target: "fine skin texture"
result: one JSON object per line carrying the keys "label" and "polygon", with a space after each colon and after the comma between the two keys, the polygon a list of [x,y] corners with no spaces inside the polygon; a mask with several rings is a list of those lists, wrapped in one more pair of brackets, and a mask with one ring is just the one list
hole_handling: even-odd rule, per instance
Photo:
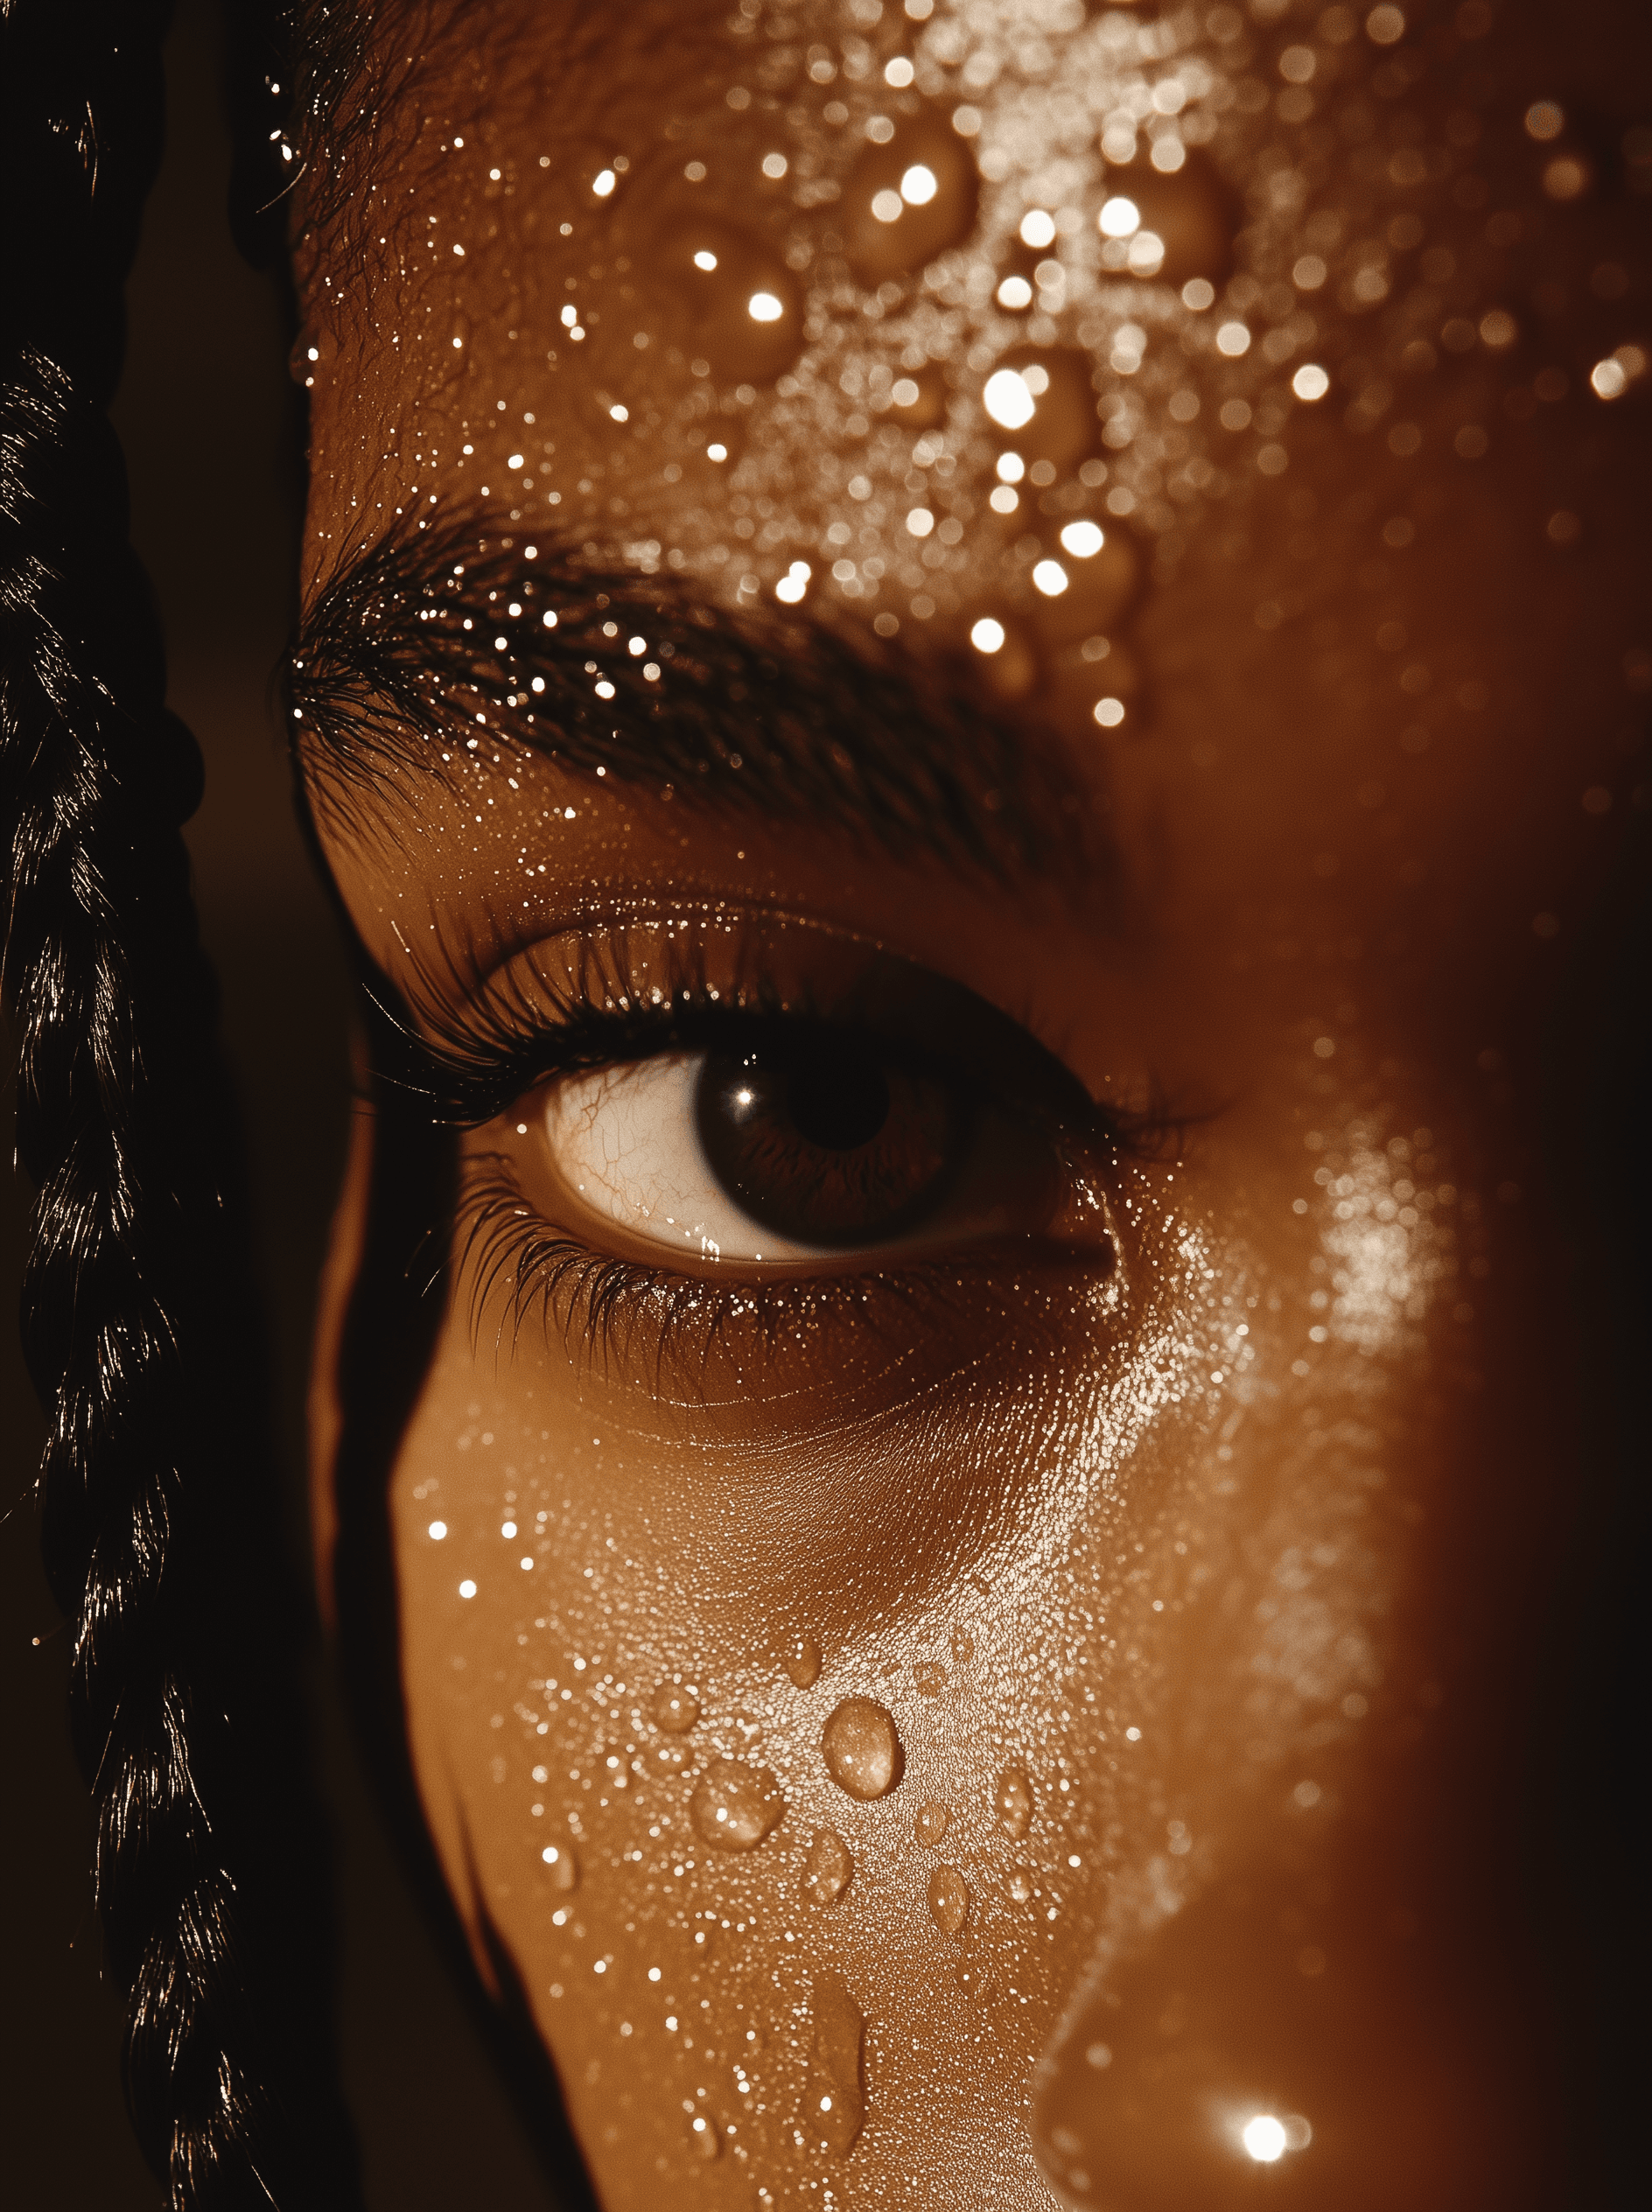
{"label": "fine skin texture", "polygon": [[[771,18],[687,9],[483,10],[380,32],[391,91],[343,206],[299,243],[313,438],[304,586],[312,610],[366,545],[442,539],[428,603],[510,631],[450,724],[346,773],[316,642],[299,647],[298,731],[323,854],[365,950],[428,1043],[511,1037],[518,1083],[463,1111],[446,1316],[391,1471],[389,1503],[410,1750],[425,1821],[485,1980],[507,1956],[556,2068],[600,2202],[1024,2208],[1236,2203],[1264,2166],[1293,2204],[1503,2207],[1558,2201],[1541,2098],[1548,2031],[1502,1915],[1510,1658],[1556,1494],[1557,1365],[1499,1078],[1505,1014],[1628,802],[1620,730],[1648,667],[1634,548],[1639,396],[1589,382],[1644,314],[1630,206],[1592,182],[1573,208],[1543,167],[1574,142],[1534,102],[1635,120],[1623,73],[1567,65],[1488,9],[1166,15],[1156,59],[1116,10],[1116,74],[1230,87],[1179,169],[1125,148],[1052,183],[1004,122],[1026,89],[1102,68],[1081,8],[1035,10],[1050,48],[958,78],[993,9],[884,3]],[[761,624],[794,612],[956,729],[977,711],[1025,760],[1000,789],[956,738],[978,842],[853,825],[844,808],[742,801],[740,774],[594,773],[528,680],[598,571],[615,685],[686,685],[649,591]],[[750,1222],[696,1149],[692,1034],[584,1048],[571,1075],[550,1042],[582,997],[645,1006],[682,991],[794,1028],[846,1024],[914,1047],[912,1158],[942,1144],[936,1053],[984,1096],[950,1197],[895,1244]],[[1077,209],[1065,238],[1104,239],[1103,203],[1179,182],[1162,258],[1222,215],[1205,290],[1103,267],[1086,335],[1048,277],[1024,327],[996,294],[1023,206]],[[1065,446],[994,416],[987,377],[1067,347],[1098,372]],[[936,228],[911,265],[857,209],[884,143],[930,174]],[[928,257],[955,252],[965,302],[920,364],[890,340]],[[375,1131],[361,1118],[323,1336],[335,1342],[355,1265]],[[316,1433],[324,1588],[339,1418],[323,1357]],[[1267,252],[1295,276],[1286,300],[1226,287]],[[731,701],[759,778],[768,692]],[[736,287],[708,305],[682,290],[694,250]],[[1206,336],[1250,303],[1243,354]],[[987,238],[992,280],[969,295],[967,260]]]}

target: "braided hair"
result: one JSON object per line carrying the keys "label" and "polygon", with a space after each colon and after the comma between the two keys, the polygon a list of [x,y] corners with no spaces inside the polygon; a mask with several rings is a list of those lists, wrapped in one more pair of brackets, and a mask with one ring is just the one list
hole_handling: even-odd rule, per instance
{"label": "braided hair", "polygon": [[0,163],[4,164],[5,263],[0,279],[0,826],[10,866],[0,989],[18,1053],[18,1155],[35,1189],[21,1309],[25,1356],[49,1420],[38,1494],[47,1576],[72,1628],[71,1728],[96,1809],[96,1890],[108,1965],[126,1998],[124,2082],[137,2138],[178,2212],[358,2206],[354,2149],[334,2079],[325,1901],[301,1755],[292,1664],[302,1614],[277,1572],[273,1477],[231,1104],[216,1040],[215,986],[200,947],[180,829],[200,799],[202,765],[192,736],[165,709],[163,647],[146,581],[129,542],[124,462],[106,414],[123,353],[122,286],[161,145],[163,0],[0,0]]}

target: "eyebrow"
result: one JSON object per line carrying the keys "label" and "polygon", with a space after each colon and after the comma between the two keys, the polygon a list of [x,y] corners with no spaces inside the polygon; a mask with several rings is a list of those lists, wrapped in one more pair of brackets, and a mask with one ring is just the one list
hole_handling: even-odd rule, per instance
{"label": "eyebrow", "polygon": [[347,837],[393,802],[416,808],[425,777],[456,787],[466,759],[492,762],[517,749],[541,755],[578,780],[603,779],[703,811],[804,828],[829,824],[901,859],[920,853],[1004,884],[1049,883],[1090,905],[1120,880],[1096,795],[1080,780],[1053,734],[1030,718],[1010,724],[956,656],[906,652],[890,642],[762,609],[729,609],[673,573],[649,575],[547,534],[500,533],[481,518],[413,534],[399,528],[351,552],[312,594],[285,668],[292,730],[318,817]]}

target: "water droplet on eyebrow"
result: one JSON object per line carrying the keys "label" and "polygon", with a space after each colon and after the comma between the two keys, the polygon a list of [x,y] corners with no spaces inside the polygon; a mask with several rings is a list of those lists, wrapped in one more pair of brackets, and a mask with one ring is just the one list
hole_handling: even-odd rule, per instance
{"label": "water droplet on eyebrow", "polygon": [[693,1824],[701,1839],[715,1848],[745,1852],[757,1847],[778,1824],[786,1811],[786,1802],[776,1777],[770,1769],[723,1758],[710,1764],[695,1788],[691,1805]]}
{"label": "water droplet on eyebrow", "polygon": [[968,1885],[956,1869],[949,1865],[936,1866],[928,1880],[927,1894],[929,1910],[937,1928],[948,1937],[955,1936],[962,1927],[970,1911],[970,1895]]}
{"label": "water droplet on eyebrow", "polygon": [[1025,1771],[1012,1767],[1000,1773],[993,1795],[993,1810],[999,1827],[1012,1841],[1019,1841],[1027,1834],[1033,1813],[1033,1796],[1031,1783]]}
{"label": "water droplet on eyebrow", "polygon": [[800,1886],[806,1900],[816,1905],[834,1903],[844,1894],[853,1872],[853,1857],[841,1838],[831,1829],[822,1829],[816,1833],[808,1855]]}
{"label": "water droplet on eyebrow", "polygon": [[822,1753],[831,1778],[848,1795],[865,1802],[879,1799],[898,1785],[904,1766],[903,1752],[892,1713],[873,1699],[858,1696],[843,1699],[829,1718],[822,1736]]}

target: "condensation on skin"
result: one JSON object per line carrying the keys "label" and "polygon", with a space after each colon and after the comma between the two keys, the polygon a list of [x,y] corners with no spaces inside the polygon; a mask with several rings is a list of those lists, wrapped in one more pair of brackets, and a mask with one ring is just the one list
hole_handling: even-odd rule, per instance
{"label": "condensation on skin", "polygon": [[[589,354],[603,420],[573,437],[513,391],[468,419],[461,453],[424,453],[410,499],[441,500],[478,470],[512,523],[593,522],[638,569],[682,568],[742,602],[836,603],[891,636],[918,628],[956,648],[982,619],[998,626],[981,673],[1006,698],[1034,690],[1110,730],[1142,724],[1138,579],[1166,580],[1219,507],[1289,476],[1304,422],[1329,418],[1409,462],[1457,394],[1456,461],[1473,463],[1522,332],[1498,292],[1518,216],[1487,220],[1473,108],[1437,115],[1423,136],[1406,97],[1424,68],[1417,46],[1367,32],[1348,9],[1250,22],[1236,10],[1088,16],[1075,0],[951,0],[915,23],[891,4],[799,20],[780,7],[748,7],[732,19],[726,102],[673,119],[662,143],[612,150],[588,178],[489,169],[473,223],[434,221],[431,285],[487,248],[489,202],[532,207],[540,234],[570,233],[568,299],[550,326],[550,382]],[[907,143],[937,192],[886,228],[892,239],[948,198],[934,135],[971,165],[966,236],[879,279],[856,243],[873,158]],[[983,394],[1004,372],[1053,377],[1023,430],[994,423]],[[659,480],[668,537],[629,533],[620,521],[640,468]],[[718,288],[748,349],[715,340],[705,302],[672,307],[684,284]],[[490,157],[460,132],[443,140],[441,159],[466,174]],[[1074,522],[1092,522],[1109,542],[1099,560],[1062,543]],[[1567,395],[1564,374],[1539,375],[1534,407]],[[661,284],[666,318],[625,335]],[[323,375],[331,339],[299,349]],[[1025,310],[1001,304],[1009,280],[1028,290]]]}
{"label": "condensation on skin", "polygon": [[[576,1842],[585,1870],[578,1908],[545,1894],[531,1953],[545,1979],[542,2019],[556,2033],[565,1998],[577,1996],[584,2048],[623,2049],[645,2077],[699,2094],[708,2068],[725,2085],[701,2108],[721,2132],[724,2157],[775,2187],[796,2168],[790,2118],[807,2090],[813,1977],[854,1960],[857,1998],[877,2048],[880,1993],[920,2048],[871,2075],[854,2202],[903,2202],[902,2161],[917,2111],[955,2100],[966,2118],[1004,2072],[1024,2081],[1075,1961],[1114,1941],[1122,1914],[1138,1936],[1190,1895],[1208,1866],[1207,1829],[1222,1816],[1184,1776],[1176,1781],[1174,1673],[1155,1647],[1186,1606],[1200,1602],[1223,1563],[1208,1554],[1235,1418],[1268,1419],[1268,1391],[1298,1348],[1327,1364],[1320,1419],[1337,1428],[1347,1400],[1369,1425],[1372,1361],[1349,1346],[1312,1344],[1299,1312],[1270,1321],[1242,1254],[1221,1251],[1165,1208],[1170,1193],[1151,1172],[1129,1194],[1137,1249],[1125,1280],[1155,1286],[1120,1367],[1112,1421],[1046,1426],[1041,1462],[1054,1472],[1017,1534],[927,1608],[856,1639],[805,1693],[760,1652],[715,1661],[715,1621],[695,1633],[708,1562],[630,1557],[569,1494],[546,1448],[488,1478],[495,1487],[486,1513],[466,1527],[480,1468],[505,1442],[480,1402],[451,1457],[470,1463],[448,1483],[424,1484],[416,1510],[448,1532],[425,1540],[449,1596],[420,1600],[444,1612],[470,1660],[453,1677],[461,1705],[476,1657],[462,1577],[505,1612],[489,1637],[517,1691],[491,1740],[499,1786],[522,1793],[524,1862],[547,1830]],[[1305,1715],[1379,1688],[1376,1648],[1357,1616],[1368,1578],[1325,1567],[1339,1504],[1362,1480],[1359,1446],[1303,1425],[1255,1541],[1278,1547],[1241,1664],[1249,1669],[1254,1740],[1243,1758],[1259,1774],[1301,1732]],[[818,1732],[846,1696],[895,1715],[908,1764],[889,1799],[857,1804],[828,1777]],[[730,1760],[772,1768],[787,1816],[749,1851],[706,1852],[692,1810],[697,1776]],[[1344,1162],[1397,1222],[1405,1177],[1380,1189],[1379,1159],[1414,1166],[1362,1124],[1305,1162],[1326,1165],[1322,1244],[1363,1221],[1341,1194]],[[1168,1773],[1182,1794],[1159,1855],[1143,1863],[1124,1840],[1146,1827]],[[942,1939],[960,1947],[945,1992],[926,1996],[907,1961]],[[951,1807],[941,1895],[934,1858],[912,1832],[914,1806]],[[1025,1771],[1027,1815],[1005,1824],[1005,1770]],[[1030,2168],[1004,2179],[1004,2202],[1041,2205]],[[627,1480],[612,1438],[591,1443],[591,1465]],[[486,1734],[457,1709],[444,1725],[461,1744]],[[930,2131],[939,2174],[949,2169],[946,2127]],[[843,1859],[865,1869],[831,1901]],[[941,1670],[941,1694],[925,1694],[920,1670]]]}
{"label": "condensation on skin", "polygon": [[[1129,1357],[1067,1391],[1045,1428],[1034,1544],[981,1558],[951,1592],[786,1680],[771,1656],[695,1650],[699,1559],[668,1570],[564,1485],[566,1467],[525,1416],[500,1466],[484,1412],[451,1440],[452,1474],[423,1480],[418,1513],[447,1516],[424,1602],[452,1624],[455,1740],[484,1744],[490,1785],[519,1799],[520,1866],[500,1879],[534,1898],[538,2015],[550,2029],[577,2000],[584,2044],[682,2091],[729,2172],[811,2199],[830,2184],[792,2168],[791,2126],[808,2082],[812,1977],[840,1969],[842,1929],[896,1982],[915,1943],[937,1947],[908,1808],[929,1797],[956,1809],[946,1846],[971,1889],[958,1978],[911,2008],[922,2054],[878,2053],[855,2203],[903,2202],[898,2168],[877,2164],[878,2126],[1026,2067],[1078,1957],[1149,1940],[1205,1880],[1215,1818],[1191,1786],[1152,1816],[1162,1850],[1133,1847],[1169,1773],[1174,1687],[1156,1641],[1233,1565],[1208,1536],[1211,1502],[1260,1460],[1278,1479],[1251,1539],[1259,1593],[1235,1662],[1248,1671],[1242,1767],[1263,1774],[1307,1726],[1334,1750],[1384,1689],[1375,1618],[1391,1574],[1359,1524],[1396,1487],[1375,1395],[1389,1362],[1414,1348],[1452,1264],[1438,1225],[1454,1203],[1418,1141],[1352,1119],[1304,1160],[1317,1299],[1299,1312],[1245,1255],[1175,1218],[1176,1194],[1142,1174],[1125,1208],[1166,1287],[1133,1321]],[[787,140],[808,235],[858,158],[871,116],[905,109],[876,80],[885,49],[912,53],[916,96],[979,108],[980,230],[893,303],[821,259],[793,275],[812,336],[772,389],[704,386],[657,434],[689,461],[726,424],[718,502],[686,500],[675,542],[626,541],[635,564],[681,567],[765,597],[806,560],[808,592],[910,626],[1000,601],[1010,651],[1024,623],[1032,663],[1043,649],[1032,569],[1071,519],[1091,515],[1162,577],[1209,505],[1291,471],[1298,422],[1334,406],[1350,436],[1382,438],[1402,461],[1407,390],[1454,354],[1494,371],[1507,350],[1474,251],[1431,275],[1460,245],[1450,211],[1417,234],[1380,110],[1356,214],[1348,153],[1307,155],[1300,93],[1326,113],[1336,81],[1392,65],[1354,39],[1319,42],[1308,76],[1272,74],[1292,25],[1179,47],[1177,26],[1049,9],[1036,36],[1007,40],[1008,0],[833,34],[836,74]],[[1102,264],[1110,119],[1130,111],[1139,142],[1176,138],[1231,179],[1268,144],[1289,157],[1257,177],[1237,265],[1207,308]],[[1095,452],[1046,488],[1018,477],[1012,517],[987,521],[1004,437],[984,425],[977,392],[1008,352],[1083,348],[1100,364]],[[832,1701],[857,1694],[891,1706],[913,1768],[884,1811],[850,1807],[824,1781],[816,1746]],[[752,1761],[760,1743],[789,1810],[748,1852],[707,1861],[689,1814],[696,1778],[715,1760]],[[1012,318],[991,297],[1025,210],[1079,208],[1061,290]],[[585,498],[550,452],[516,476],[511,519],[551,525]],[[811,1840],[830,1821],[864,1870],[827,1913],[802,1909]],[[1038,1819],[1025,1844],[995,1824],[994,1782],[1013,1762],[1031,1774]],[[650,1723],[654,1684],[692,1669],[704,1706],[680,1734]],[[1328,331],[1342,348],[1325,400],[1298,400],[1287,382]],[[584,1869],[577,1905],[539,1872],[550,1834]],[[1135,115],[1140,91],[1175,74],[1194,88],[1175,111]],[[995,2203],[1045,2206],[1048,2196],[1027,2166],[1004,2180]],[[903,375],[940,414],[922,430],[893,419]],[[486,1616],[504,1684],[480,1684],[472,1621]],[[1082,1774],[1071,1752],[1075,1718],[1100,1755]],[[1242,354],[1216,345],[1224,319],[1245,323]],[[865,39],[869,70],[845,77],[849,38]],[[878,1986],[857,1984],[877,2049]],[[1144,333],[1137,367],[1118,358],[1125,327]],[[904,519],[920,499],[934,527],[917,536]],[[1466,164],[1449,139],[1418,158]],[[642,220],[622,175],[615,212]]]}

